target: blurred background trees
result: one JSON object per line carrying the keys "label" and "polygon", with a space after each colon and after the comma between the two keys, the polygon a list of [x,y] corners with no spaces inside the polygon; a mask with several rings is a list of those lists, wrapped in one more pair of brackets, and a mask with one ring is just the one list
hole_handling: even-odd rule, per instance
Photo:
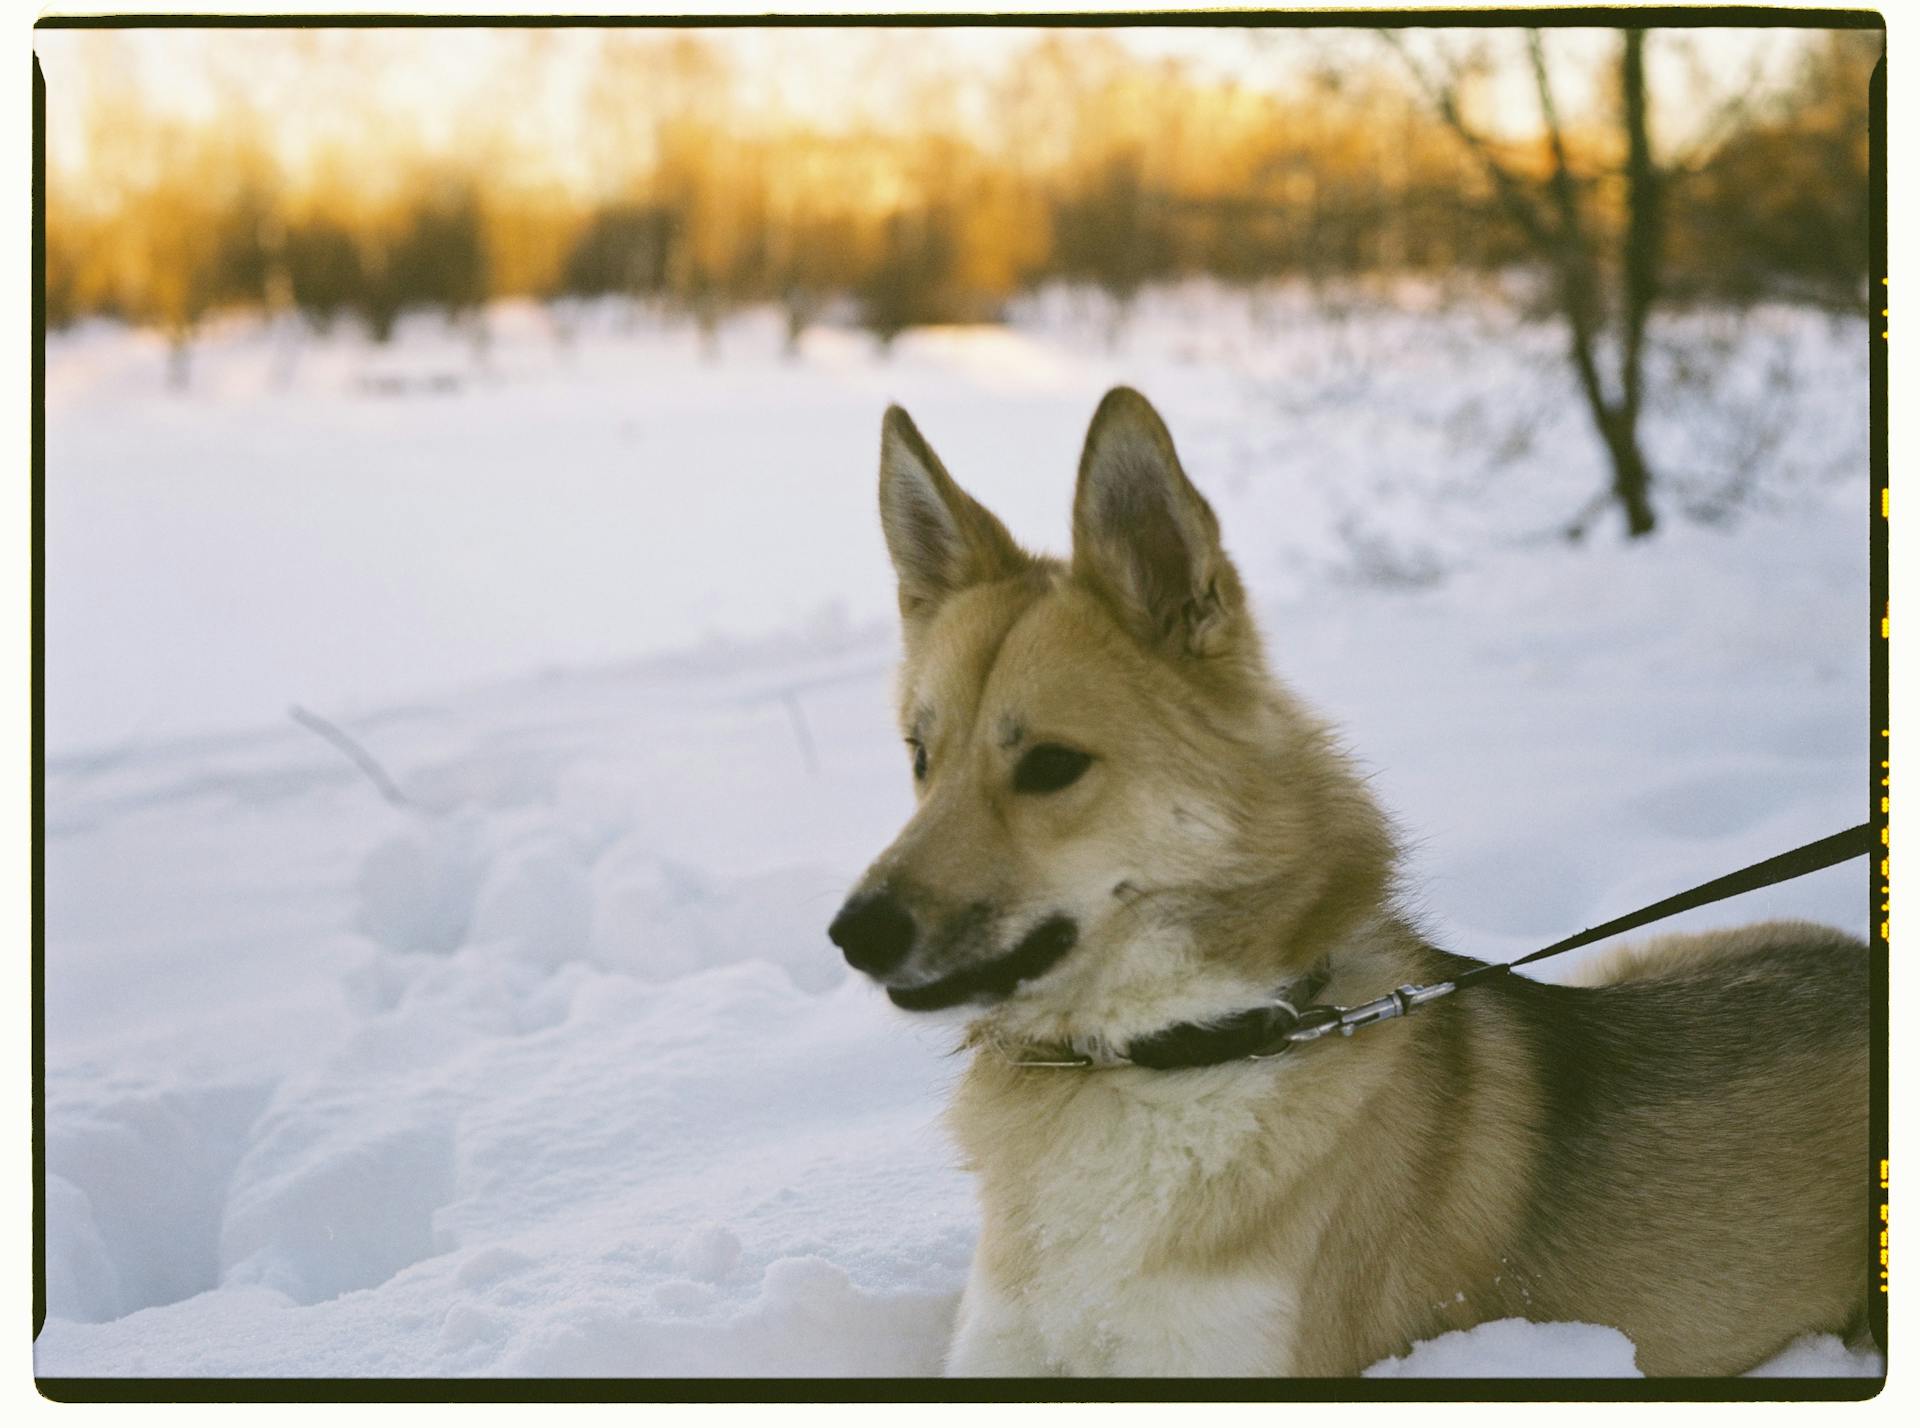
{"label": "blurred background trees", "polygon": [[[1237,284],[1301,276],[1483,273],[1543,259],[1533,220],[1555,221],[1570,197],[1595,244],[1632,222],[1631,134],[1621,48],[1587,47],[1586,101],[1534,114],[1530,135],[1476,134],[1464,112],[1499,63],[1533,86],[1519,32],[1475,32],[1508,40],[1504,56],[1398,63],[1383,45],[1311,59],[1317,31],[1238,32],[1293,55],[1266,83],[1132,52],[1099,30],[1045,33],[1017,52],[963,105],[949,84],[924,83],[884,125],[867,118],[836,126],[759,107],[725,32],[612,31],[572,96],[587,153],[579,178],[558,179],[517,127],[510,93],[539,59],[499,60],[501,82],[435,146],[390,113],[341,114],[326,138],[290,155],[274,144],[288,117],[229,76],[201,117],[186,119],[156,103],[110,45],[91,51],[82,136],[49,173],[49,308],[56,323],[107,313],[183,336],[215,308],[265,306],[276,275],[317,326],[351,312],[378,334],[410,308],[469,312],[490,297],[621,297],[665,303],[705,323],[742,304],[780,303],[797,330],[835,299],[851,299],[881,335],[924,323],[990,320],[1014,294],[1054,281],[1093,284],[1124,304],[1148,283],[1202,275]],[[1855,308],[1865,301],[1867,84],[1881,45],[1877,32],[1807,31],[1785,83],[1718,74],[1673,86],[1701,90],[1680,106],[1639,61],[1640,131],[1672,130],[1643,155],[1658,173],[1662,293],[1675,300],[1750,301],[1778,296]],[[346,107],[318,73],[380,63],[371,35],[346,32],[348,47],[288,62],[314,92],[290,100]],[[1631,43],[1685,52],[1712,44],[1712,32],[1647,32]]]}
{"label": "blurred background trees", "polygon": [[1780,299],[1858,313],[1866,310],[1868,82],[1882,47],[1878,31],[1776,31],[1788,63],[1746,70],[1716,31],[1214,32],[1228,65],[1143,52],[1106,31],[1079,29],[1011,35],[994,65],[965,64],[940,31],[862,32],[867,66],[855,82],[808,75],[785,32],[639,30],[604,32],[571,58],[552,32],[498,32],[481,84],[433,135],[416,119],[360,98],[363,77],[391,64],[389,32],[320,31],[211,42],[195,106],[146,87],[119,35],[72,35],[48,86],[85,82],[50,130],[47,296],[53,326],[105,315],[162,331],[185,384],[194,333],[215,312],[253,309],[322,329],[350,320],[381,341],[409,311],[437,312],[469,325],[482,345],[489,300],[609,300],[691,321],[711,355],[728,311],[769,304],[783,315],[790,353],[822,316],[861,323],[884,347],[915,326],[995,321],[1015,296],[1057,283],[1101,293],[1116,333],[1144,288],[1193,277],[1234,285],[1415,277],[1442,289],[1515,273],[1536,278],[1545,310],[1567,326],[1570,367],[1614,466],[1613,500],[1633,533],[1653,528],[1656,481],[1636,443],[1648,318],[1657,303],[1738,306]]}

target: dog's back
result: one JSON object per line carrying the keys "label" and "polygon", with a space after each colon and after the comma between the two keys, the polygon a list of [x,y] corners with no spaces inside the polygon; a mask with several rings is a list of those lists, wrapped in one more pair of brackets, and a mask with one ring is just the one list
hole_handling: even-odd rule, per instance
{"label": "dog's back", "polygon": [[1650,1374],[1726,1374],[1744,1371],[1811,1328],[1844,1331],[1864,1311],[1868,1268],[1863,1177],[1868,1173],[1869,978],[1865,944],[1814,924],[1780,922],[1720,933],[1659,939],[1610,958],[1584,986],[1556,987],[1513,976],[1459,995],[1487,998],[1486,1014],[1515,1028],[1541,1093],[1531,1139],[1531,1200],[1509,1256],[1504,1309],[1538,1320],[1571,1319],[1617,1325],[1635,1342],[1640,1368]]}

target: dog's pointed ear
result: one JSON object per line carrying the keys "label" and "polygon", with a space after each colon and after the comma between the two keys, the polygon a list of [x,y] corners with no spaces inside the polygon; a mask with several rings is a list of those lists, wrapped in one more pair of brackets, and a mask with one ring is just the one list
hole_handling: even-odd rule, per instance
{"label": "dog's pointed ear", "polygon": [[1245,600],[1240,580],[1220,543],[1217,517],[1183,472],[1167,427],[1145,397],[1122,386],[1105,395],[1091,423],[1079,466],[1073,517],[1075,576],[1094,587],[1144,644],[1173,652],[1202,656],[1223,652],[1239,623]]}
{"label": "dog's pointed ear", "polygon": [[889,406],[882,423],[879,501],[884,537],[899,579],[899,604],[903,619],[910,624],[930,616],[938,605],[961,588],[1019,573],[1031,563],[999,520],[958,486],[902,408]]}

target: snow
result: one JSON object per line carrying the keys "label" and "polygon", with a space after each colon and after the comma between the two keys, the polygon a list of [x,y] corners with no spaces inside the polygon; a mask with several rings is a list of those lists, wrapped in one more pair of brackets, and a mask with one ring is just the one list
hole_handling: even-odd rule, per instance
{"label": "snow", "polygon": [[[1433,1378],[1466,1376],[1492,1378],[1625,1378],[1641,1376],[1635,1363],[1633,1344],[1618,1329],[1598,1325],[1573,1323],[1536,1323],[1506,1318],[1438,1336],[1415,1346],[1407,1355],[1388,1358],[1363,1371],[1367,1378]],[[1878,1377],[1884,1370],[1883,1357],[1869,1344],[1850,1347],[1833,1334],[1807,1334],[1796,1340],[1769,1361],[1749,1372],[1748,1377]]]}
{"label": "snow", "polygon": [[1518,1318],[1483,1323],[1469,1330],[1449,1332],[1416,1345],[1408,1354],[1383,1360],[1363,1372],[1368,1378],[1425,1378],[1469,1375],[1494,1378],[1589,1377],[1621,1378],[1638,1376],[1632,1342],[1616,1328],[1580,1323],[1535,1324]]}
{"label": "snow", "polygon": [[[154,340],[100,324],[49,341],[47,922],[48,1322],[35,1356],[43,1375],[912,1375],[937,1373],[977,1228],[969,1183],[937,1121],[959,1066],[947,1030],[897,1014],[834,956],[823,930],[850,881],[903,821],[912,797],[889,707],[893,591],[872,503],[879,411],[902,400],[959,478],[1033,544],[1061,548],[1076,447],[1101,390],[1130,380],[1162,407],[1256,597],[1277,668],[1344,731],[1406,831],[1427,925],[1449,947],[1501,958],[1860,819],[1866,704],[1865,358],[1856,332],[1789,309],[1672,319],[1663,352],[1721,352],[1715,383],[1680,387],[1649,419],[1656,464],[1707,515],[1733,472],[1750,478],[1726,520],[1669,523],[1650,543],[1551,539],[1604,479],[1550,328],[1501,300],[1454,308],[1408,288],[1329,314],[1288,289],[1245,297],[1194,287],[1147,295],[1117,345],[1091,299],[1056,293],[1023,306],[1012,326],[909,334],[886,361],[857,333],[820,329],[787,361],[771,314],[731,323],[714,363],[675,325],[590,307],[565,343],[539,308],[496,308],[484,360],[463,335],[411,321],[388,349],[233,322],[196,349],[192,388],[170,392]],[[1422,1343],[1375,1375],[1631,1374],[1631,1345],[1607,1327],[1506,1322]],[[1682,927],[1802,915],[1865,933],[1864,873],[1852,864],[1686,917]],[[1816,1337],[1786,1348],[1769,1372],[1877,1375],[1879,1355]],[[284,716],[297,701],[371,751],[404,794],[393,805],[333,747]]]}

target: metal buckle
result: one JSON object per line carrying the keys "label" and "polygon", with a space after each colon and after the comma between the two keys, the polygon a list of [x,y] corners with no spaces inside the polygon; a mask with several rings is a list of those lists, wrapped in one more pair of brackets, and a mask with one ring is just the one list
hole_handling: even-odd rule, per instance
{"label": "metal buckle", "polygon": [[1244,1059],[1251,1061],[1262,1061],[1276,1058],[1285,1054],[1293,1049],[1294,1043],[1290,1040],[1284,1038],[1272,1049],[1248,1053]]}
{"label": "metal buckle", "polygon": [[1019,1068],[1040,1068],[1081,1069],[1090,1068],[1095,1064],[1092,1057],[1077,1053],[1072,1053],[1069,1059],[1053,1058],[1009,1059],[1007,1064]]}
{"label": "metal buckle", "polygon": [[1285,1034],[1289,1044],[1314,1040],[1340,1027],[1349,1009],[1336,1005],[1319,1005],[1309,1007],[1301,1014],[1299,1022]]}
{"label": "metal buckle", "polygon": [[1292,1020],[1293,1025],[1281,1034],[1277,1043],[1265,1049],[1247,1054],[1245,1060],[1256,1061],[1272,1059],[1285,1054],[1293,1048],[1292,1029],[1301,1022],[1301,1012],[1286,998],[1275,997],[1269,1004],[1272,1008],[1285,1012]]}

